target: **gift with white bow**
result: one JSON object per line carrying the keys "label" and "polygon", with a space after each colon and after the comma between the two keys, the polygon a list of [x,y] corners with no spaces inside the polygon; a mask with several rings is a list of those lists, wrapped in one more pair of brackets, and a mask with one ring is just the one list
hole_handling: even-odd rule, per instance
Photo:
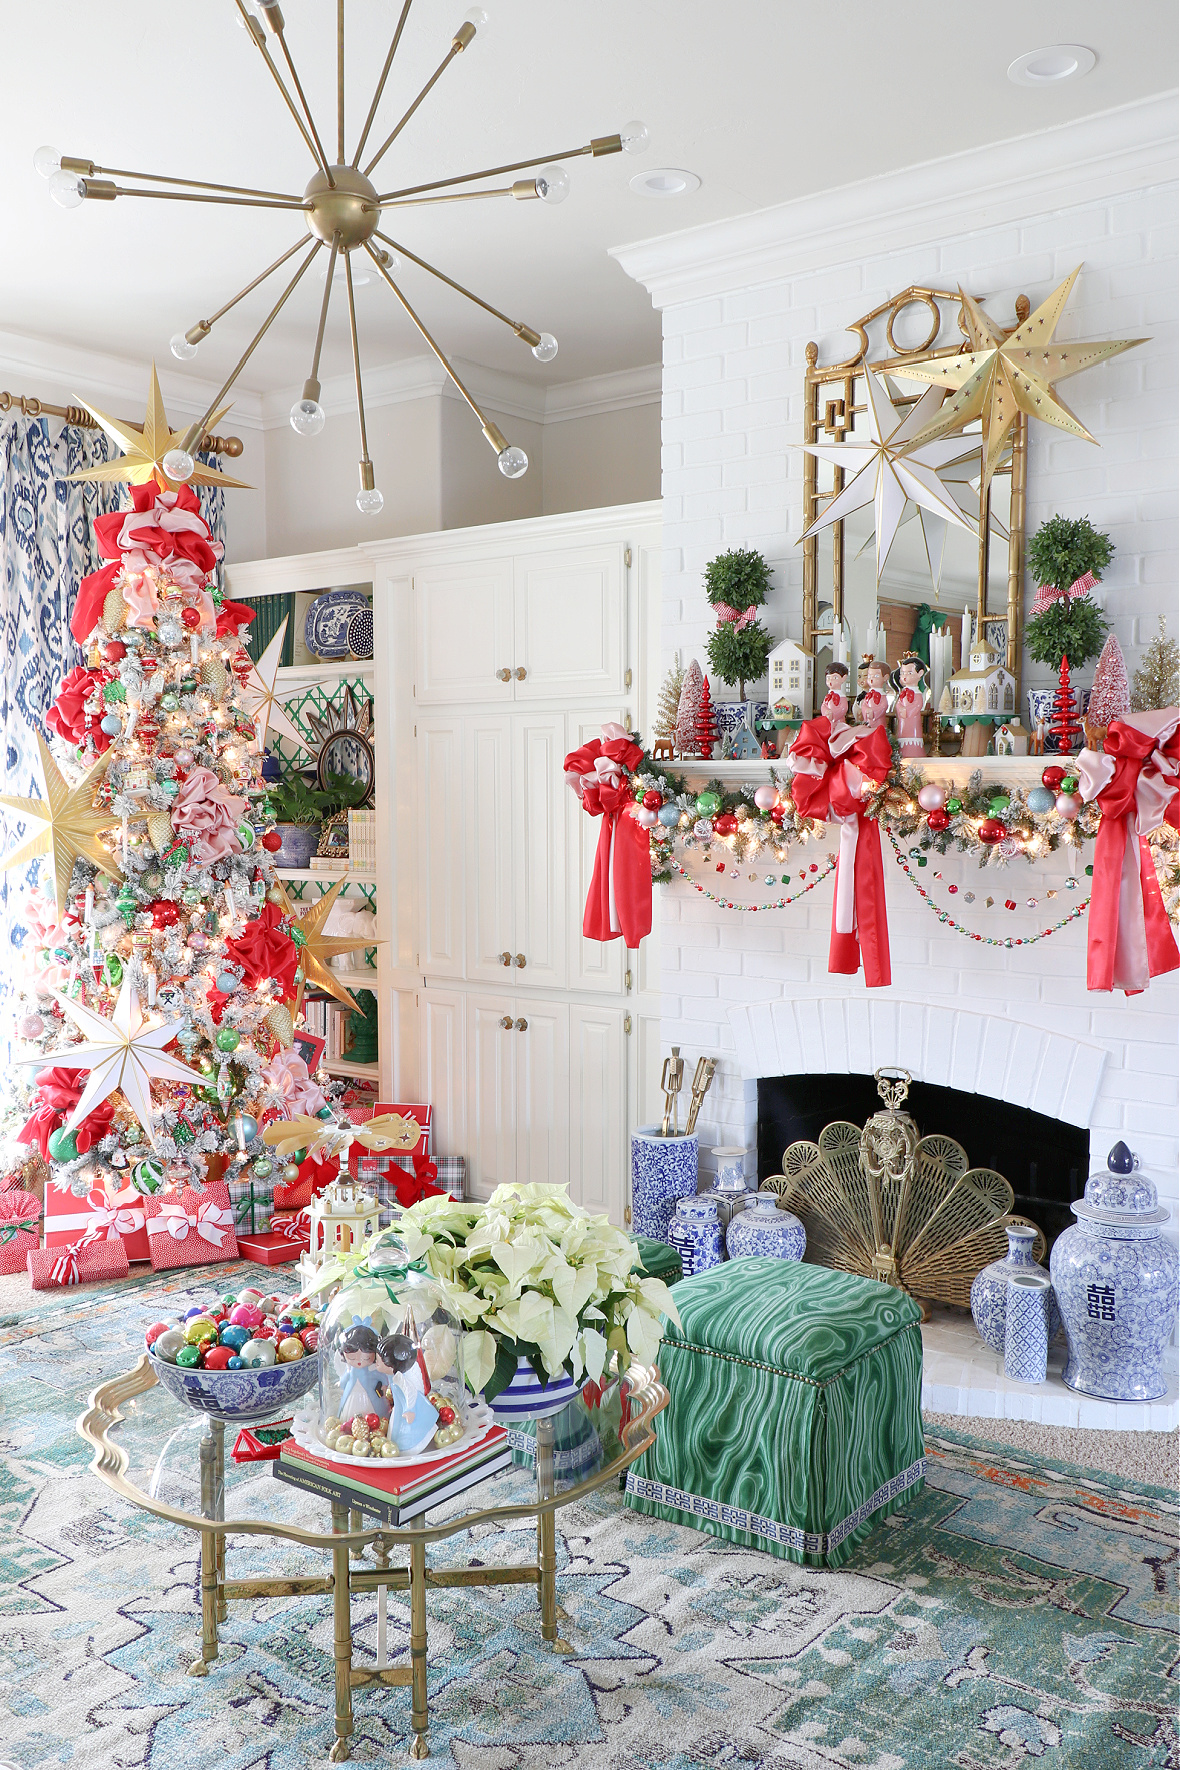
{"label": "gift with white bow", "polygon": [[154,1270],[164,1270],[238,1259],[239,1253],[229,1192],[224,1182],[212,1182],[197,1190],[190,1188],[145,1199],[150,1258]]}

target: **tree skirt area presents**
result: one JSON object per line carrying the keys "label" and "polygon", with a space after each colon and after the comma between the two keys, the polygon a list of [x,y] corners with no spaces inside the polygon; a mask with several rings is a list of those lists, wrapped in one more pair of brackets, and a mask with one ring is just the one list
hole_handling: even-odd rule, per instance
{"label": "tree skirt area presents", "polygon": [[[432,1759],[468,1770],[927,1770],[932,1765],[1007,1770],[1034,1760],[1064,1770],[1176,1764],[1172,1667],[1177,1649],[1177,1496],[944,1433],[929,1439],[926,1490],[872,1531],[838,1572],[810,1569],[624,1510],[614,1489],[557,1514],[559,1591],[570,1658],[542,1650],[535,1595],[521,1588],[429,1594]],[[35,1297],[1,1322],[0,1761],[28,1770],[75,1764],[94,1770],[302,1770],[326,1760],[334,1702],[330,1602],[307,1597],[231,1606],[220,1657],[204,1681],[185,1676],[200,1634],[196,1539],[120,1502],[88,1472],[89,1451],[73,1429],[91,1387],[134,1363],[143,1326],[257,1273],[247,1265],[143,1276],[109,1287]],[[403,1763],[410,1743],[408,1690],[358,1690],[352,1758],[362,1764]],[[505,1530],[487,1528],[430,1552],[437,1567],[475,1556],[490,1565],[528,1559],[536,1537],[532,1520]],[[288,1543],[230,1548],[236,1569],[282,1576],[324,1565]],[[375,1598],[353,1602],[358,1661],[375,1654]],[[409,1613],[399,1594],[389,1594],[390,1652],[408,1658]]]}

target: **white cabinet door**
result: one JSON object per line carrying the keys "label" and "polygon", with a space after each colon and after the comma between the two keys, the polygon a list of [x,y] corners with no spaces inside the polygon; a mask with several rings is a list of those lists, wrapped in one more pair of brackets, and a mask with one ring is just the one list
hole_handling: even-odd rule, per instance
{"label": "white cabinet door", "polygon": [[469,715],[463,723],[466,866],[457,888],[467,905],[467,978],[509,986],[515,982],[516,926],[520,918],[514,880],[517,854],[522,840],[514,812],[513,737],[511,714],[493,712]]}
{"label": "white cabinet door", "polygon": [[[584,812],[572,791],[564,789],[567,794],[569,938],[570,988],[575,991],[593,991],[620,995],[624,989],[624,974],[630,959],[621,938],[606,943],[584,938],[581,929],[603,821]],[[623,706],[570,714],[568,722],[569,751],[600,737],[605,722],[627,723]]]}
{"label": "white cabinet door", "polygon": [[622,695],[625,689],[626,641],[625,578],[622,543],[570,546],[557,553],[519,555],[514,562],[515,693],[517,702],[540,699],[582,700]]}
{"label": "white cabinet door", "polygon": [[475,1197],[486,1198],[497,1184],[512,1182],[517,1176],[517,1114],[516,1081],[517,1047],[523,1039],[515,1030],[515,1004],[512,997],[472,992],[465,996],[465,1013],[468,1181]]}
{"label": "white cabinet door", "polygon": [[464,882],[462,720],[457,714],[440,714],[417,720],[419,886],[421,904],[416,968],[431,976],[462,977],[464,966]]}
{"label": "white cabinet door", "polygon": [[569,1179],[570,1147],[568,1064],[569,1050],[569,1009],[563,1004],[517,996],[512,1040],[515,1045],[517,1157],[516,1178],[523,1183],[564,1183]]}
{"label": "white cabinet door", "polygon": [[417,704],[469,704],[474,701],[511,704],[513,681],[501,682],[496,672],[513,669],[512,558],[494,558],[476,563],[426,566],[414,570],[417,647],[415,682]]}
{"label": "white cabinet door", "polygon": [[512,717],[512,752],[513,797],[511,818],[500,823],[496,839],[513,867],[512,897],[514,936],[512,976],[515,986],[564,988],[567,981],[567,821],[577,813],[576,802],[563,780],[563,761],[567,750],[565,715],[520,712]]}
{"label": "white cabinet door", "polygon": [[449,1154],[464,1153],[467,1148],[467,1120],[465,996],[457,991],[426,986],[418,990],[419,1063],[414,1092],[394,1092],[391,1098],[429,1101],[433,1104],[432,1149]]}
{"label": "white cabinet door", "polygon": [[572,1003],[569,1010],[570,1024],[569,1098],[570,1102],[570,1189],[573,1200],[591,1212],[608,1214],[614,1224],[623,1225],[626,1196],[626,1166],[628,1143],[626,1121],[626,1043],[623,1007]]}

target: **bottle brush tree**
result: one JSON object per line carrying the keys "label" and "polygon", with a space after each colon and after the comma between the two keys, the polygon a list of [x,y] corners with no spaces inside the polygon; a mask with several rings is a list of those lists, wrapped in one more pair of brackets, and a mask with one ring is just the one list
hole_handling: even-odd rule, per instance
{"label": "bottle brush tree", "polygon": [[754,550],[730,550],[710,562],[705,569],[706,595],[717,616],[718,626],[708,640],[707,653],[712,672],[729,686],[738,685],[740,699],[745,700],[745,683],[757,681],[766,673],[772,641],[754,611],[764,603],[770,584],[770,569],[762,555]]}
{"label": "bottle brush tree", "polygon": [[1057,514],[1044,523],[1028,543],[1027,563],[1041,589],[1025,629],[1025,643],[1030,656],[1038,662],[1057,666],[1064,653],[1072,669],[1077,669],[1100,652],[1108,627],[1099,609],[1086,592],[1098,582],[1113,556],[1113,546],[1106,534],[1095,530],[1087,518],[1070,519]]}
{"label": "bottle brush tree", "polygon": [[1131,695],[1131,709],[1136,712],[1161,709],[1176,705],[1180,695],[1180,651],[1176,640],[1167,638],[1165,616],[1159,615],[1159,634],[1150,644],[1133,679]]}

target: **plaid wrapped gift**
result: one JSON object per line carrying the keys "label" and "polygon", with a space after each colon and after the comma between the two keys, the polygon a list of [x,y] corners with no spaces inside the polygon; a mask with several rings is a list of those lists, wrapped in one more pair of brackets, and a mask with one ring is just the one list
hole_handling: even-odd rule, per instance
{"label": "plaid wrapped gift", "polygon": [[129,1271],[129,1261],[121,1239],[97,1240],[88,1244],[81,1241],[71,1247],[36,1249],[26,1253],[26,1266],[34,1290],[126,1277]]}
{"label": "plaid wrapped gift", "polygon": [[243,1176],[227,1182],[229,1196],[234,1213],[234,1225],[237,1234],[265,1234],[270,1230],[273,1206],[273,1186]]}
{"label": "plaid wrapped gift", "polygon": [[152,1266],[157,1271],[236,1259],[238,1254],[228,1187],[224,1182],[208,1183],[200,1190],[186,1189],[168,1196],[146,1199],[147,1225]]}
{"label": "plaid wrapped gift", "polygon": [[0,1274],[10,1274],[26,1270],[27,1253],[38,1248],[38,1224],[41,1214],[41,1206],[33,1195],[21,1189],[0,1191]]}
{"label": "plaid wrapped gift", "polygon": [[[461,1156],[440,1156],[434,1159],[437,1173],[432,1184],[450,1195],[452,1199],[462,1201],[465,1197],[466,1159]],[[379,1181],[379,1197],[382,1204],[397,1204],[395,1188],[397,1177],[388,1175]],[[415,1153],[405,1155],[395,1154],[388,1156],[390,1168],[398,1167],[411,1175],[415,1173]]]}

